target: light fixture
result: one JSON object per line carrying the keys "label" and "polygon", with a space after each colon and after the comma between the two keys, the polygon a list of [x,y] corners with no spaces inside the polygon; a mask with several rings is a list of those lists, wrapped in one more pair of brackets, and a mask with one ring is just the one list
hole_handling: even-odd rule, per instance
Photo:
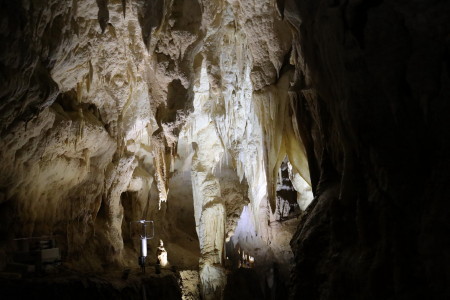
{"label": "light fixture", "polygon": [[[148,239],[152,239],[154,236],[154,222],[151,220],[137,220],[139,221],[130,222],[130,233],[131,237],[139,235],[140,241],[141,241],[140,246],[140,255],[138,259],[138,263],[140,266],[143,273],[145,273],[145,262],[147,255],[147,241]],[[151,225],[151,235],[149,235],[147,231],[147,227],[150,223]],[[138,224],[134,226],[134,231],[132,225],[134,224]]]}

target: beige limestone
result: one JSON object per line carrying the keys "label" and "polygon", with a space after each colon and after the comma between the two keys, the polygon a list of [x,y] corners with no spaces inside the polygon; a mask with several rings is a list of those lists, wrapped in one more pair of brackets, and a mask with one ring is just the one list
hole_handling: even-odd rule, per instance
{"label": "beige limestone", "polygon": [[66,263],[73,268],[93,270],[134,265],[139,249],[136,240],[130,234],[129,222],[142,219],[155,220],[156,236],[149,243],[149,253],[155,253],[158,239],[163,239],[172,264],[199,270],[198,277],[204,299],[220,297],[226,283],[226,241],[238,245],[253,257],[255,266],[265,266],[276,262],[287,265],[292,256],[289,244],[297,219],[283,223],[277,222],[275,214],[277,204],[275,193],[277,175],[282,161],[287,156],[291,164],[291,180],[298,193],[298,204],[304,210],[311,199],[308,167],[295,113],[296,100],[289,90],[297,74],[293,43],[297,37],[273,0],[161,1],[104,1],[73,0],[60,5],[44,4],[36,8],[49,25],[62,18],[60,34],[47,45],[46,41],[53,38],[51,31],[29,32],[34,39],[42,38],[43,56],[51,61],[46,67],[50,77],[56,84],[59,95],[30,120],[17,122],[1,135],[0,153],[3,163],[0,202],[13,201],[20,225],[14,229],[14,237],[60,233],[61,248],[67,252]]}

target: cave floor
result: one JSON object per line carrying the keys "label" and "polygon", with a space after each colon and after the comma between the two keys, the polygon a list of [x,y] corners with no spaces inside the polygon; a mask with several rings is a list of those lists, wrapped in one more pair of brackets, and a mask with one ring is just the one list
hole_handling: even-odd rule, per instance
{"label": "cave floor", "polygon": [[0,299],[7,299],[95,299],[181,299],[181,292],[177,272],[166,269],[162,269],[160,274],[155,274],[155,267],[147,267],[145,275],[141,273],[140,269],[129,269],[121,271],[113,271],[101,273],[82,273],[70,270],[60,268],[51,274],[35,274],[20,278],[13,278],[13,273],[5,273],[1,274],[0,283]]}

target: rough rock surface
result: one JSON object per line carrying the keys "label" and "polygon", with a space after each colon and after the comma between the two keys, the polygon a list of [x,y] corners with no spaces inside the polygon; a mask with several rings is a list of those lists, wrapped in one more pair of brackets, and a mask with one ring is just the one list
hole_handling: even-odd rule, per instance
{"label": "rough rock surface", "polygon": [[10,262],[14,238],[54,235],[62,251],[64,264],[73,269],[92,271],[135,265],[139,247],[131,221],[150,218],[155,221],[156,237],[148,243],[153,256],[159,239],[164,240],[170,264],[197,273],[204,299],[221,297],[226,283],[228,260],[239,248],[254,257],[263,274],[274,262],[284,265],[284,280],[287,280],[288,263],[293,258],[288,244],[298,221],[295,217],[281,224],[279,205],[288,200],[276,200],[276,186],[281,163],[287,158],[291,166],[290,177],[298,193],[298,204],[310,201],[309,172],[294,110],[296,101],[289,92],[295,72],[291,57],[296,39],[289,22],[284,20],[277,3],[270,1],[144,1],[92,0],[56,1],[45,2],[22,1],[5,3],[2,10],[1,41],[4,46],[1,51],[2,78],[0,117],[2,121],[0,151],[2,162],[0,185],[2,252],[7,255],[2,265]]}
{"label": "rough rock surface", "polygon": [[181,284],[180,284],[182,292],[182,300],[193,300],[200,299],[200,292],[199,290],[200,284],[198,271],[188,270],[184,270],[186,271],[180,271],[180,278]]}
{"label": "rough rock surface", "polygon": [[449,64],[450,4],[446,1],[306,1],[285,1],[285,14],[295,24],[299,34],[299,44],[306,68],[303,81],[298,83],[296,91],[300,100],[297,113],[310,167],[313,190],[316,198],[305,214],[291,244],[295,253],[295,267],[292,273],[293,298],[314,299],[443,299],[450,297],[448,277],[449,227],[448,181],[449,121],[449,103],[450,89]]}
{"label": "rough rock surface", "polygon": [[[0,160],[0,246],[0,270],[13,260],[14,238],[52,235],[57,239],[66,267],[83,271],[98,271],[135,266],[140,245],[130,222],[143,219],[155,220],[155,238],[149,241],[149,264],[155,264],[158,241],[163,241],[171,267],[180,268],[183,298],[215,299],[233,296],[233,290],[251,281],[257,294],[267,298],[285,297],[289,286],[293,296],[305,299],[359,299],[448,297],[449,209],[447,202],[449,119],[449,6],[446,1],[292,0],[65,0],[35,1],[2,1],[0,13]],[[253,261],[237,262],[244,252]],[[236,270],[238,263],[255,269]]]}

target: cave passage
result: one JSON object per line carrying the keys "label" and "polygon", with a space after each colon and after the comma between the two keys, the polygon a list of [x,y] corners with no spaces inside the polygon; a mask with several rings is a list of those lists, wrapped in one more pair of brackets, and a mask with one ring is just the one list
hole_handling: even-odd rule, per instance
{"label": "cave passage", "polygon": [[0,20],[0,299],[39,297],[51,299],[91,298],[112,299],[450,299],[450,201],[450,159],[450,75],[450,1],[362,0],[358,1],[330,0],[72,0],[30,1],[1,1]]}

